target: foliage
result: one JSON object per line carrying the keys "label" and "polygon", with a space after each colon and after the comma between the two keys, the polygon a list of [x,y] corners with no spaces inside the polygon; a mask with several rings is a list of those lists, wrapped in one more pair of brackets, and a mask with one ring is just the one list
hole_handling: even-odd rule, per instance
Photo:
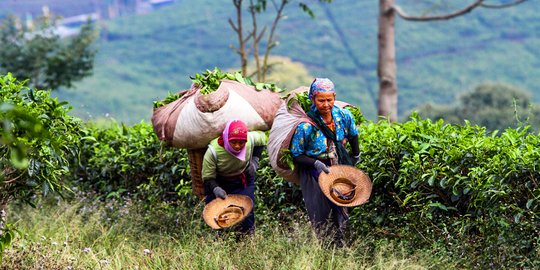
{"label": "foliage", "polygon": [[530,267],[539,263],[538,250],[540,231],[539,207],[540,193],[538,168],[540,155],[540,137],[529,133],[524,129],[508,129],[502,133],[487,133],[484,127],[474,126],[467,122],[462,126],[446,124],[442,121],[421,120],[414,114],[410,121],[400,124],[391,124],[387,122],[367,123],[362,126],[360,140],[363,162],[359,165],[371,178],[374,184],[370,202],[352,212],[352,219],[358,231],[373,230],[376,234],[402,239],[416,248],[440,243],[438,249],[450,250],[465,268],[481,267],[490,264],[496,267]]}
{"label": "foliage", "polygon": [[136,193],[139,199],[146,200],[150,203],[177,197],[179,195],[184,197],[191,192],[191,182],[189,178],[189,163],[185,149],[177,149],[168,147],[157,138],[150,124],[144,122],[131,126],[113,122],[108,126],[97,127],[90,123],[82,130],[80,163],[73,170],[75,180],[84,190],[93,190],[101,194],[103,198],[119,197],[131,193]]}
{"label": "foliage", "polygon": [[258,83],[253,82],[251,78],[242,76],[240,72],[231,73],[227,72],[223,74],[220,69],[216,67],[213,71],[207,70],[201,75],[197,74],[196,73],[195,78],[191,78],[193,83],[201,88],[201,94],[207,94],[213,92],[219,87],[220,81],[224,79],[233,80],[237,81],[244,84],[254,86],[256,90],[268,89],[273,92],[282,92],[282,89],[276,86],[272,83]]}
{"label": "foliage", "polygon": [[[266,89],[275,92],[282,92],[282,90],[273,83],[255,83],[248,77],[243,77],[240,72],[221,72],[220,68],[215,67],[214,70],[207,70],[201,74],[196,73],[194,77],[191,77],[194,89],[200,89],[200,94],[205,95],[214,92],[218,89],[220,85],[222,80],[233,80],[247,85],[254,86],[256,90],[261,90]],[[169,93],[167,97],[162,101],[154,101],[154,108],[158,108],[167,104],[183,96],[186,92],[186,91],[175,94]]]}
{"label": "foliage", "polygon": [[[298,219],[299,210],[303,208],[301,191],[298,185],[285,181],[271,168],[266,150],[263,154],[257,174],[256,183],[256,205],[255,209],[257,218],[257,227],[270,227],[279,226],[283,224],[289,224]],[[276,213],[272,216],[269,216],[268,213]],[[292,157],[290,157],[291,162],[292,164]]]}
{"label": "foliage", "polygon": [[176,93],[168,92],[167,96],[162,100],[160,101],[154,101],[153,104],[153,108],[155,109],[166,105],[179,99],[185,94],[187,93],[187,90],[186,90]]}
{"label": "foliage", "polygon": [[63,179],[68,172],[69,163],[68,159],[76,156],[79,134],[80,122],[66,114],[70,110],[64,106],[67,104],[49,96],[51,92],[27,88],[23,82],[18,81],[11,74],[0,77],[1,105],[0,115],[2,122],[0,133],[2,137],[2,145],[0,145],[0,168],[2,172],[2,181],[0,185],[0,206],[14,200],[20,200],[31,203],[35,196],[40,194],[47,195],[50,191],[61,193],[66,187]]}
{"label": "foliage", "polygon": [[61,87],[72,87],[73,83],[92,74],[93,63],[96,52],[92,47],[92,43],[96,40],[97,36],[93,26],[90,22],[82,26],[79,33],[68,40],[62,39],[54,30],[55,19],[47,17],[38,18],[35,29],[20,26],[19,19],[11,16],[2,21],[0,28],[0,70],[0,74],[10,72],[20,79],[29,79],[28,85],[40,89],[57,89]]}
{"label": "foliage", "polygon": [[42,125],[38,118],[28,112],[21,107],[8,103],[2,103],[0,107],[0,119],[2,120],[0,132],[0,142],[1,144],[11,148],[9,159],[5,159],[10,162],[14,168],[24,169],[28,167],[28,159],[27,155],[28,147],[19,137],[28,138],[48,138],[49,136],[48,132]]}
{"label": "foliage", "polygon": [[303,110],[305,112],[309,112],[307,111],[311,110],[312,102],[308,95],[309,93],[306,91],[302,92],[300,92],[295,94],[295,96],[289,99],[288,103],[287,105],[290,109],[293,103],[293,102],[297,102]]}
{"label": "foliage", "polygon": [[4,252],[8,247],[12,245],[13,240],[15,239],[16,233],[21,233],[11,224],[7,224],[4,226],[0,227],[0,264],[2,264],[4,253]]}
{"label": "foliage", "polygon": [[7,223],[7,215],[5,207],[14,201],[33,205],[39,194],[45,196],[51,192],[55,192],[62,196],[67,187],[63,179],[68,171],[68,159],[76,155],[78,134],[79,122],[67,115],[68,109],[64,107],[65,103],[60,102],[56,99],[50,97],[50,92],[27,88],[24,82],[17,81],[9,72],[6,76],[0,76],[0,219],[0,263],[2,260],[4,251],[11,243],[17,231],[13,224]]}
{"label": "foliage", "polygon": [[430,118],[434,120],[443,119],[450,123],[463,124],[466,119],[474,124],[486,127],[489,130],[503,130],[507,128],[515,128],[529,124],[532,125],[531,132],[536,128],[540,127],[540,118],[534,117],[540,113],[540,108],[538,104],[532,104],[530,94],[514,86],[498,83],[484,83],[475,87],[472,91],[462,94],[454,105],[450,106],[446,106],[435,104],[427,104],[417,108],[419,114],[426,118]]}
{"label": "foliage", "polygon": [[[490,133],[484,128],[466,122],[462,125],[445,124],[442,120],[436,122],[413,115],[409,121],[400,124],[381,121],[375,123],[359,118],[360,142],[363,160],[358,166],[370,176],[374,184],[370,203],[351,209],[351,223],[354,236],[361,240],[366,233],[374,244],[380,241],[395,241],[412,250],[427,249],[446,256],[461,268],[477,268],[488,265],[498,268],[533,268],[540,263],[538,248],[540,236],[538,170],[540,155],[540,137],[523,128]],[[82,128],[80,162],[71,167],[77,187],[84,190],[94,190],[105,204],[127,197],[143,202],[141,210],[160,213],[161,220],[145,219],[144,227],[150,231],[171,230],[173,220],[183,220],[174,217],[174,205],[201,210],[198,198],[190,194],[189,163],[185,151],[163,146],[154,134],[150,125],[143,122],[131,127],[113,122],[107,126],[87,126]],[[302,219],[303,205],[299,187],[283,180],[270,168],[268,157],[263,154],[257,176],[256,203],[257,227],[262,229],[293,225],[295,221]],[[112,225],[119,217],[109,218]]]}

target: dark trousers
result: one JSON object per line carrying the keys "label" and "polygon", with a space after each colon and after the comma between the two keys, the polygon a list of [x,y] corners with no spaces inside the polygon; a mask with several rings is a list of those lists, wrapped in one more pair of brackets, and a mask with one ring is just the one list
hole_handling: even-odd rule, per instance
{"label": "dark trousers", "polygon": [[315,230],[320,240],[329,240],[332,244],[342,245],[344,240],[346,227],[349,219],[347,211],[347,208],[336,205],[327,198],[321,190],[318,183],[318,175],[319,175],[315,169],[310,167],[299,168],[301,189],[306,209],[312,226]]}
{"label": "dark trousers", "polygon": [[[255,177],[252,175],[246,174],[246,181],[245,186],[240,177],[234,178],[227,178],[218,176],[216,180],[218,185],[222,188],[229,194],[238,194],[245,195],[250,197],[254,203],[253,209],[249,215],[240,223],[235,226],[236,231],[247,234],[253,233],[255,229],[255,200],[254,196],[255,186]],[[208,186],[205,186],[205,203],[208,203],[216,198],[213,191],[209,190]]]}

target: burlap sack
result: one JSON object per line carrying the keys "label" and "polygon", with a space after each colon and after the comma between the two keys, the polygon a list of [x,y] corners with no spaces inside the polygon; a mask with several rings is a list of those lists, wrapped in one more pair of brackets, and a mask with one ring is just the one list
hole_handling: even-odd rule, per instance
{"label": "burlap sack", "polygon": [[234,119],[240,119],[245,122],[249,130],[268,130],[272,125],[275,114],[282,102],[279,94],[266,89],[258,91],[252,86],[229,80],[223,80],[216,91],[202,96],[199,88],[193,86],[179,99],[155,110],[152,117],[152,124],[159,139],[167,142],[174,147],[190,149],[198,149],[206,147],[211,140],[219,136],[229,120]]}

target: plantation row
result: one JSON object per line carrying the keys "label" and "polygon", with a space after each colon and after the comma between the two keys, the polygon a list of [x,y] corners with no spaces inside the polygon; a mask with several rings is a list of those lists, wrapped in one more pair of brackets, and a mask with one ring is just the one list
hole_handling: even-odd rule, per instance
{"label": "plantation row", "polygon": [[[477,267],[520,267],[533,268],[540,265],[540,189],[537,182],[540,177],[540,136],[527,133],[527,127],[488,134],[482,127],[468,125],[460,126],[434,122],[414,116],[408,122],[396,123],[366,121],[358,116],[362,162],[357,166],[370,176],[373,183],[373,191],[369,203],[352,209],[351,218],[353,232],[367,233],[376,239],[397,239],[413,249],[428,248],[447,251],[466,268]],[[0,190],[0,206],[16,201],[34,202],[36,194],[46,195],[54,190],[68,197],[73,189],[95,191],[103,201],[113,197],[128,196],[145,202],[149,209],[161,202],[183,201],[193,206],[199,202],[191,192],[188,157],[185,150],[168,147],[157,139],[150,124],[143,122],[130,126],[113,122],[104,124],[86,123],[67,114],[70,108],[50,96],[50,92],[29,89],[8,74],[0,78],[2,104],[0,112],[2,123],[1,169],[4,173]],[[263,156],[258,173],[256,196],[257,223],[288,223],[297,211],[304,211],[299,187],[285,181],[272,170],[267,157]]]}

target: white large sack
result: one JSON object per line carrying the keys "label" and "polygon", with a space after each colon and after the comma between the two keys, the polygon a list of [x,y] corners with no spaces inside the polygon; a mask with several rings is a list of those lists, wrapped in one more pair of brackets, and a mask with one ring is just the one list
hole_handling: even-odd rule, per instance
{"label": "white large sack", "polygon": [[240,119],[245,122],[249,130],[269,130],[272,125],[277,110],[282,102],[279,94],[266,89],[258,90],[254,87],[230,80],[222,80],[218,89],[214,92],[204,95],[200,93],[200,89],[195,86],[185,92],[181,98],[155,110],[152,117],[152,122],[155,132],[159,138],[176,147],[190,149],[204,148],[213,139],[219,136],[229,120],[234,119]]}

